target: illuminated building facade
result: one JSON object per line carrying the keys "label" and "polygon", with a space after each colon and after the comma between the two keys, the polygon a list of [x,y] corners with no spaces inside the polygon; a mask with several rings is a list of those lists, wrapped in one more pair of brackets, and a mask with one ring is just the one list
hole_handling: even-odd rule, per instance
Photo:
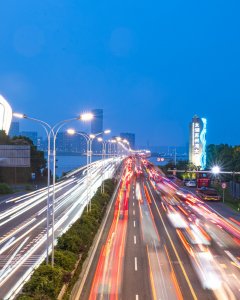
{"label": "illuminated building facade", "polygon": [[12,118],[12,109],[8,102],[0,95],[0,130],[4,130],[8,135],[10,129]]}
{"label": "illuminated building facade", "polygon": [[207,120],[204,118],[199,118],[196,114],[192,119],[192,121],[189,126],[189,157],[189,161],[202,169],[205,169],[206,165],[206,140],[207,124]]}

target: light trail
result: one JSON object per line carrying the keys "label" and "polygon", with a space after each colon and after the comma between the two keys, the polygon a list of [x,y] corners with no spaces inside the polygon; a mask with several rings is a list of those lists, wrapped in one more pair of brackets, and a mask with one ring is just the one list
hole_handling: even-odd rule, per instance
{"label": "light trail", "polygon": [[[24,282],[31,274],[36,267],[44,260],[46,251],[45,245],[46,241],[46,216],[44,212],[46,212],[46,201],[47,195],[46,188],[42,189],[23,196],[17,197],[4,203],[11,205],[10,207],[0,214],[2,219],[0,230],[5,232],[0,242],[0,254],[5,258],[19,242],[22,247],[24,240],[24,245],[21,249],[17,245],[17,250],[20,250],[17,260],[12,257],[11,266],[14,261],[14,265],[10,268],[6,261],[1,264],[0,268],[4,270],[8,269],[8,273],[4,272],[5,275],[4,280],[1,280],[0,298],[13,299],[16,294],[21,288]],[[82,173],[82,178],[78,178],[79,171],[77,171],[68,178],[57,184],[56,193],[55,240],[69,228],[81,215],[87,203],[86,178]],[[101,163],[95,162],[92,167],[95,173],[92,183],[92,188],[93,192],[101,185]],[[121,160],[122,159],[106,159],[105,177],[106,179],[111,177]],[[49,237],[51,237],[51,220],[50,225]],[[7,223],[15,226],[6,226]],[[49,244],[49,251],[51,251],[51,247]]]}

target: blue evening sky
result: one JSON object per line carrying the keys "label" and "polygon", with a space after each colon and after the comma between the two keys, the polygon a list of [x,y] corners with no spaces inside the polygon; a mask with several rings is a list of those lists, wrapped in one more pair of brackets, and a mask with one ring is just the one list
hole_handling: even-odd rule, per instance
{"label": "blue evening sky", "polygon": [[[133,0],[7,0],[0,3],[0,93],[4,95],[16,111],[20,111],[53,124],[57,121],[75,116],[79,112],[93,108],[103,108],[105,116],[105,127],[110,127],[115,134],[126,131],[136,133],[137,143],[144,146],[148,141],[152,145],[186,145],[188,137],[188,124],[194,114],[208,118],[208,143],[239,144],[240,81],[240,0],[209,0],[196,1],[190,0],[151,0],[145,1]],[[30,130],[36,127],[26,121],[21,121],[22,129]]]}

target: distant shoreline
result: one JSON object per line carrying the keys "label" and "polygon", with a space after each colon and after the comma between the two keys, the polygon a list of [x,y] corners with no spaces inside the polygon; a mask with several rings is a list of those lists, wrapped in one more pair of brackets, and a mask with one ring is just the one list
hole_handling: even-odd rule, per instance
{"label": "distant shoreline", "polygon": [[[57,152],[56,155],[59,156],[73,156],[86,157],[86,154],[74,152]],[[99,154],[92,154],[92,156],[97,156],[97,157],[102,155],[101,153]],[[47,151],[44,151],[45,155],[47,154]]]}

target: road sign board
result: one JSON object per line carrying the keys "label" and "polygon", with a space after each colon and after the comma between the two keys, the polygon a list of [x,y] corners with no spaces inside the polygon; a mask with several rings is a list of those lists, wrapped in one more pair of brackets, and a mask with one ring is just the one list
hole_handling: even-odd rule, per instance
{"label": "road sign board", "polygon": [[221,186],[222,186],[222,189],[226,189],[227,187],[227,183],[225,182],[223,182]]}

